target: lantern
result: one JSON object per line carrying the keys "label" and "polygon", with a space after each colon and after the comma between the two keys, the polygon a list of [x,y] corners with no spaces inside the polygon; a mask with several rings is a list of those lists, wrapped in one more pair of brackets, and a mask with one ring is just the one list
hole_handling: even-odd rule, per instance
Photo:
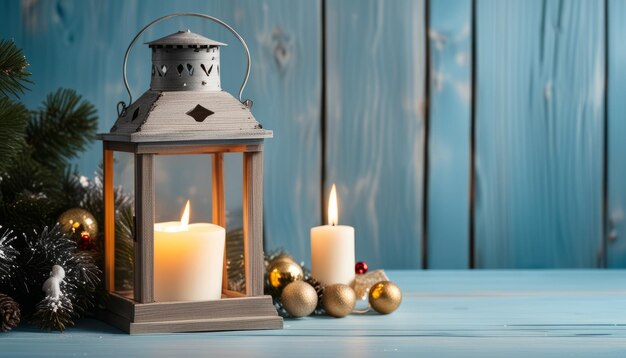
{"label": "lantern", "polygon": [[[104,187],[104,261],[105,283],[109,298],[103,318],[114,325],[130,333],[145,333],[282,328],[282,318],[277,315],[270,296],[263,295],[264,272],[262,246],[263,220],[262,216],[263,166],[263,140],[272,137],[272,132],[262,128],[251,113],[251,101],[240,101],[250,70],[250,55],[244,40],[233,28],[220,20],[208,15],[193,13],[167,15],[155,20],[140,31],[128,47],[124,60],[124,82],[130,97],[130,104],[119,103],[117,120],[109,133],[99,134],[98,138],[103,141],[104,157],[103,169]],[[212,156],[212,224],[206,224],[206,229],[224,237],[219,228],[226,225],[224,185],[224,154],[228,152],[242,153],[243,171],[243,238],[245,273],[245,292],[229,291],[224,254],[220,256],[218,266],[223,267],[220,298],[216,299],[162,300],[155,299],[155,273],[162,262],[155,260],[155,184],[154,157],[165,155],[204,154]],[[186,30],[148,43],[152,50],[151,87],[134,103],[126,78],[126,64],[130,50],[145,31],[156,23],[176,16],[192,16],[211,20],[224,26],[240,41],[246,51],[248,63],[245,78],[239,92],[239,100],[220,88],[220,43]],[[134,267],[133,287],[128,293],[115,287],[115,218],[113,176],[114,152],[132,153],[134,160]],[[186,235],[191,235],[184,226],[177,235],[182,238],[181,245],[187,242]],[[184,254],[188,251],[174,250],[171,255]],[[179,258],[179,262],[186,262],[187,257]]]}

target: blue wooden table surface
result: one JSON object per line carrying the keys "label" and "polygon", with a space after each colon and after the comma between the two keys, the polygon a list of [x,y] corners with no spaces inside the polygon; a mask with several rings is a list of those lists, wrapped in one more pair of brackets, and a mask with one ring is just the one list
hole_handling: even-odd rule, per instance
{"label": "blue wooden table surface", "polygon": [[0,357],[54,357],[77,356],[155,357],[290,356],[346,356],[355,357],[384,356],[511,357],[562,356],[573,357],[626,356],[626,272],[618,270],[482,271],[391,271],[387,274],[403,289],[404,300],[398,311],[386,316],[374,314],[352,315],[342,319],[315,317],[285,321],[284,330],[270,331],[202,333],[129,336],[101,322],[87,319],[64,333],[44,333],[28,327],[0,335]]}

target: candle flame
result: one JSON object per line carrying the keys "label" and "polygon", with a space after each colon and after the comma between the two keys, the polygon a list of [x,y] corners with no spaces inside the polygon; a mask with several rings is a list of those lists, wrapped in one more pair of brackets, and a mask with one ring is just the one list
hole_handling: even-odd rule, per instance
{"label": "candle flame", "polygon": [[334,184],[333,183],[329,197],[328,208],[328,224],[334,226],[338,224],[338,207],[337,200],[336,185]]}
{"label": "candle flame", "polygon": [[183,214],[182,213],[180,224],[181,222],[181,226],[188,226],[189,222],[190,210],[190,201],[188,200],[185,206],[185,208]]}

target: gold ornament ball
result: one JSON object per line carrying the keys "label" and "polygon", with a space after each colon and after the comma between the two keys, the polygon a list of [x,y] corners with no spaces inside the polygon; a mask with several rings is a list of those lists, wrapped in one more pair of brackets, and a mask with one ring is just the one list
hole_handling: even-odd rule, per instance
{"label": "gold ornament ball", "polygon": [[295,281],[288,284],[284,289],[281,295],[281,302],[286,311],[292,316],[297,317],[302,317],[310,315],[315,309],[318,303],[318,298],[317,293],[311,285],[303,281]]}
{"label": "gold ornament ball", "polygon": [[356,303],[356,295],[354,291],[350,286],[343,284],[334,284],[325,287],[322,297],[322,306],[328,315],[339,318],[344,317],[352,312]]}
{"label": "gold ornament ball", "polygon": [[92,243],[96,238],[98,231],[98,227],[96,219],[91,213],[84,209],[80,208],[73,208],[64,212],[59,216],[58,221],[61,227],[62,231],[66,232],[69,236],[75,239],[79,245]]}
{"label": "gold ornament ball", "polygon": [[388,314],[396,310],[402,302],[402,293],[399,287],[390,281],[381,281],[372,286],[369,292],[369,303],[372,308],[379,313],[384,314]]}
{"label": "gold ornament ball", "polygon": [[290,255],[286,254],[281,254],[277,256],[270,262],[270,264],[275,263],[281,261],[285,261],[292,262],[296,263],[296,262]]}
{"label": "gold ornament ball", "polygon": [[300,265],[291,260],[282,259],[280,260],[273,260],[268,266],[267,271],[270,285],[276,289],[284,288],[289,284],[295,281],[299,281],[303,279],[304,275],[303,271]]}

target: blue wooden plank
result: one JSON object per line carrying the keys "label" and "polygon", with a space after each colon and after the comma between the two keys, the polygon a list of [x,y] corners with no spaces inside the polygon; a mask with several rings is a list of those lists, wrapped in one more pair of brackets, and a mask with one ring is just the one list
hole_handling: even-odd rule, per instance
{"label": "blue wooden plank", "polygon": [[[55,335],[58,339],[53,342],[49,339],[37,341],[33,338],[12,343],[11,358],[33,357],[42,358],[63,355],[70,356],[109,357],[113,356],[136,357],[148,356],[158,358],[184,355],[186,357],[205,357],[209,354],[230,357],[240,357],[244,356],[265,357],[288,356],[297,352],[299,357],[334,356],[373,356],[372,351],[377,356],[388,356],[411,357],[417,356],[461,358],[476,357],[552,357],[556,356],[579,357],[623,357],[625,346],[620,337],[609,333],[580,332],[580,337],[538,336],[516,337],[472,337],[469,331],[450,336],[443,334],[426,334],[415,336],[404,336],[398,335],[384,338],[331,336],[308,336],[292,338],[270,336],[234,337],[214,337],[203,335],[180,334],[176,336],[144,337],[118,337],[114,339],[99,340],[94,336],[86,338],[80,337],[68,338],[71,334]],[[33,346],[33,341],[50,346],[49,350],[37,349],[38,345]],[[81,339],[77,344],[69,344],[76,338]],[[61,336],[66,337],[64,341],[59,340]]]}
{"label": "blue wooden plank", "polygon": [[21,6],[19,2],[15,1],[5,1],[0,3],[0,12],[2,20],[0,23],[0,38],[5,39],[11,39],[18,42],[22,39],[20,37],[21,33],[20,29],[21,25],[21,21],[15,21],[20,18],[21,14]]}
{"label": "blue wooden plank", "polygon": [[475,221],[476,259],[478,267],[594,267],[602,264],[604,255],[602,238],[604,93],[604,1],[501,1],[479,0],[477,6],[476,183]]}
{"label": "blue wooden plank", "polygon": [[424,1],[395,1],[392,6],[380,1],[354,1],[328,1],[326,9],[327,98],[326,157],[327,176],[325,186],[330,188],[331,183],[337,183],[340,223],[354,226],[356,231],[356,259],[367,261],[370,267],[416,268],[421,266],[422,208],[424,138],[422,109],[424,100]]}
{"label": "blue wooden plank", "polygon": [[264,126],[274,131],[274,138],[266,141],[265,154],[265,247],[270,250],[283,247],[298,260],[308,260],[310,255],[309,230],[321,222],[320,212],[321,144],[320,122],[321,118],[320,104],[321,100],[321,1],[289,0],[259,2],[251,0],[239,4],[234,11],[236,24],[245,31],[247,38],[255,44],[255,76],[251,81],[249,96],[255,100],[253,110],[256,116],[261,119]]}
{"label": "blue wooden plank", "polygon": [[471,100],[471,0],[446,0],[430,2],[429,32],[430,50],[430,101],[428,147],[428,219],[427,228],[428,268],[467,268],[469,264],[469,224],[470,122]]}
{"label": "blue wooden plank", "polygon": [[[253,64],[249,85],[244,95],[254,101],[253,113],[265,127],[275,130],[275,138],[267,142],[265,166],[265,189],[266,239],[268,248],[284,247],[295,256],[303,259],[309,256],[308,229],[320,223],[319,184],[321,163],[319,121],[320,81],[320,1],[202,1],[198,0],[166,1],[65,1],[40,1],[2,2],[2,37],[14,37],[28,58],[35,83],[23,100],[31,107],[37,106],[46,94],[60,86],[74,88],[97,107],[100,118],[100,131],[108,131],[116,118],[115,103],[128,99],[122,83],[121,68],[124,51],[134,35],[145,25],[157,17],[174,12],[203,12],[221,18],[235,27],[247,41],[251,51]],[[210,191],[209,159],[196,157],[179,160],[168,158],[157,163],[160,198],[164,199],[158,209],[159,220],[172,220],[179,216],[182,204],[188,197],[195,201],[196,221],[210,218],[209,196],[198,193]],[[244,53],[234,37],[216,24],[193,18],[178,18],[159,24],[144,35],[143,42],[186,28],[230,44],[222,52],[222,84],[225,90],[236,94],[244,72]],[[136,98],[149,87],[150,54],[146,46],[140,43],[131,55],[128,67],[130,85]],[[226,193],[231,222],[241,222],[241,185],[235,180],[228,180]],[[91,175],[100,161],[100,147],[95,145],[76,161],[84,175]],[[236,178],[241,172],[241,161],[226,159],[227,178]]]}
{"label": "blue wooden plank", "polygon": [[623,20],[626,15],[626,1],[608,0],[608,71],[607,136],[608,187],[607,219],[608,227],[607,266],[613,268],[618,267],[622,268],[626,267],[626,221],[624,217],[626,210],[626,160],[624,154],[626,150],[626,102],[623,97],[626,92],[626,47],[622,44],[626,34],[626,24]]}

